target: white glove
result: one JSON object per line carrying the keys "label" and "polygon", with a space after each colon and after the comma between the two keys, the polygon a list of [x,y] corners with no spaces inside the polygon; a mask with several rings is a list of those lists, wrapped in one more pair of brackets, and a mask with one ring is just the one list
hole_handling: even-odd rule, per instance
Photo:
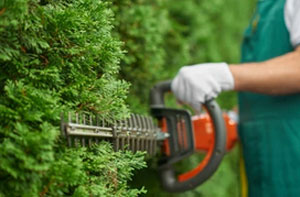
{"label": "white glove", "polygon": [[173,80],[171,86],[172,91],[177,98],[179,100],[192,106],[195,110],[200,111],[201,107],[201,104],[216,97],[221,91],[232,90],[234,87],[234,80],[231,72],[227,63],[206,63],[190,66],[185,66],[181,68],[177,75]]}

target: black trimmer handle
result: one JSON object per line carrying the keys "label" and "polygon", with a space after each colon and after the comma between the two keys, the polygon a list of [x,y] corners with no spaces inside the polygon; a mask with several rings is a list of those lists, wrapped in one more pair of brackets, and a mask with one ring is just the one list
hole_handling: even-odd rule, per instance
{"label": "black trimmer handle", "polygon": [[[173,192],[182,192],[193,189],[201,184],[211,177],[218,167],[226,151],[226,129],[221,109],[215,101],[212,100],[204,103],[204,105],[208,112],[212,120],[214,129],[214,135],[215,141],[214,148],[208,161],[204,168],[198,172],[196,168],[192,170],[194,175],[187,179],[183,180],[178,180],[178,176],[176,176],[172,165],[170,164],[160,165],[160,175],[163,187],[166,191]],[[160,82],[153,87],[151,91],[150,96],[151,107],[164,107],[164,93],[171,91],[171,80],[168,81]]]}
{"label": "black trimmer handle", "polygon": [[165,93],[170,92],[171,90],[171,86],[172,80],[166,80],[168,81],[163,81],[158,83],[151,89],[150,96],[150,103],[151,107],[164,107],[164,97]]}

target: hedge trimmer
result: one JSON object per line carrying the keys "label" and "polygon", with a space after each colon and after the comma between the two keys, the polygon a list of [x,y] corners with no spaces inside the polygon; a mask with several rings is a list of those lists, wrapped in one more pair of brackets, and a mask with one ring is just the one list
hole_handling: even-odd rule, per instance
{"label": "hedge trimmer", "polygon": [[[227,150],[231,149],[236,139],[235,123],[228,118],[228,116],[224,115],[215,101],[206,102],[204,106],[208,113],[200,116],[191,117],[190,113],[186,110],[180,109],[166,108],[164,104],[164,94],[170,91],[171,80],[159,83],[153,87],[150,94],[151,110],[152,116],[157,120],[158,124],[153,121],[153,118],[136,114],[132,114],[129,118],[119,121],[106,121],[105,119],[89,114],[68,114],[67,119],[62,118],[62,133],[67,140],[69,146],[89,146],[102,140],[110,141],[113,145],[116,151],[120,150],[145,151],[150,155],[154,155],[159,151],[161,152],[160,156],[159,167],[161,182],[165,190],[172,192],[183,192],[194,188],[201,184],[205,181],[215,172]],[[195,168],[187,172],[175,176],[173,165],[197,151],[205,151],[206,155],[200,164]]]}

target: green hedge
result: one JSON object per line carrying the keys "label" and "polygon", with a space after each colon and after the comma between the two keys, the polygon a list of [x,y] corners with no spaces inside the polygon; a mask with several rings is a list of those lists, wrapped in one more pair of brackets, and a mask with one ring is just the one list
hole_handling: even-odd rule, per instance
{"label": "green hedge", "polygon": [[143,160],[143,154],[119,153],[113,153],[110,146],[104,143],[90,150],[84,149],[66,148],[64,141],[60,141],[59,135],[60,113],[64,111],[87,111],[97,113],[116,118],[125,117],[128,113],[128,109],[124,101],[127,95],[128,83],[117,79],[120,59],[123,55],[120,41],[112,36],[112,24],[113,14],[108,4],[102,1],[86,0],[46,0],[42,1],[34,0],[0,1],[0,4],[0,103],[0,196],[135,196],[145,190],[130,189],[127,184],[133,170],[145,167]]}
{"label": "green hedge", "polygon": [[[65,147],[65,143],[59,139],[59,114],[63,111],[87,111],[102,114],[107,117],[121,118],[127,115],[130,110],[147,114],[149,89],[159,80],[172,78],[181,66],[203,62],[222,61],[239,62],[239,47],[242,29],[245,27],[253,6],[253,1],[219,0],[111,0],[111,2],[88,0],[11,0],[5,0],[0,2],[0,120],[0,196],[88,196],[135,196],[146,191],[142,189],[130,189],[127,182],[131,177],[134,170],[145,167],[142,154],[120,153],[113,153],[109,144],[103,143],[91,149],[73,149]],[[212,180],[196,190],[183,195],[198,196],[213,196],[221,194],[235,195],[237,190],[229,190],[237,184],[234,176],[237,151],[226,157],[226,160]],[[148,196],[165,194],[160,190],[157,177],[153,177],[153,169],[148,169],[136,185],[148,184]],[[220,96],[219,101],[223,108],[229,109],[236,104],[235,94],[230,93]],[[225,180],[229,183],[215,190],[217,182],[224,180],[225,175],[230,176]]]}

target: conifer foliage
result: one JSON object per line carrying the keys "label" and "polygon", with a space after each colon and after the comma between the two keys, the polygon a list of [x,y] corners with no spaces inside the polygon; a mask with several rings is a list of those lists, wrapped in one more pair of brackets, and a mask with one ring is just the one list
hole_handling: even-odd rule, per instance
{"label": "conifer foliage", "polygon": [[158,81],[169,75],[169,71],[164,69],[166,52],[164,48],[165,38],[170,27],[169,21],[167,17],[167,9],[165,9],[163,2],[167,1],[155,0],[112,0],[114,13],[116,18],[115,25],[116,26],[115,30],[116,34],[124,43],[125,55],[121,62],[121,77],[125,79],[131,83],[130,92],[128,101],[132,109],[137,112],[142,113],[147,112],[149,107],[148,96],[150,88],[152,88],[153,84]]}
{"label": "conifer foliage", "polygon": [[133,170],[144,167],[143,157],[141,153],[134,155],[128,152],[122,153],[114,153],[109,144],[103,143],[89,150],[82,148],[67,148],[59,136],[60,113],[64,111],[86,111],[100,113],[105,117],[112,117],[119,118],[127,115],[128,111],[124,101],[126,97],[128,86],[126,82],[117,79],[120,59],[123,55],[120,42],[112,37],[112,13],[106,2],[91,0],[42,0],[5,0],[0,2],[0,111],[0,196],[135,196],[144,190],[129,189],[126,182],[132,175]]}

